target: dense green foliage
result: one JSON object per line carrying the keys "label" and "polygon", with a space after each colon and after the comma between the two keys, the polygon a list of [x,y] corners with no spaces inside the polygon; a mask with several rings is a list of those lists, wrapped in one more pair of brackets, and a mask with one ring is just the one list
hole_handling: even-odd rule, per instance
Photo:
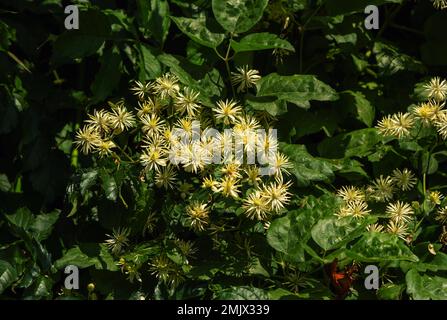
{"label": "dense green foliage", "polygon": [[[447,84],[437,92],[429,92],[431,78],[447,78],[447,12],[428,0],[226,0],[127,0],[69,1],[57,0],[2,0],[0,6],[0,293],[1,299],[296,299],[447,299],[447,230],[447,209],[443,194],[447,185],[446,160],[447,115],[441,110],[447,97]],[[256,190],[244,184],[237,197],[222,197],[218,191],[202,189],[202,179],[210,174],[220,180],[220,165],[192,174],[180,168],[173,189],[159,187],[154,170],[147,170],[139,163],[142,139],[138,130],[103,130],[116,143],[114,152],[84,154],[75,147],[76,133],[95,110],[117,111],[122,102],[135,117],[141,100],[130,88],[158,80],[167,75],[177,79],[175,94],[162,97],[159,89],[154,99],[168,99],[161,107],[171,108],[180,91],[192,89],[199,94],[200,116],[215,124],[212,111],[219,100],[236,99],[245,113],[257,118],[264,128],[277,128],[280,150],[289,160],[290,199],[273,214],[266,213],[258,221],[244,211],[247,197]],[[261,76],[247,91],[231,82],[231,73],[247,65]],[[79,30],[64,29],[64,6],[77,2],[80,10]],[[364,7],[371,3],[380,7],[380,30],[366,30]],[[80,268],[80,290],[64,289],[65,266],[74,264]],[[380,289],[366,290],[364,268],[371,263],[380,267]],[[209,219],[199,227],[191,223],[191,204],[207,202]],[[347,290],[334,277],[338,276],[348,283]],[[165,111],[166,122],[178,116]],[[349,196],[362,200],[350,202]]]}

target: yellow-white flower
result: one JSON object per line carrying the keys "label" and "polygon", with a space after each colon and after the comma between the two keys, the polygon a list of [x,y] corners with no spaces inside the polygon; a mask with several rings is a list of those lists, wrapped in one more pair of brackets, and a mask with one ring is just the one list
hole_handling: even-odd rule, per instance
{"label": "yellow-white flower", "polygon": [[236,179],[228,176],[226,176],[221,179],[216,189],[216,192],[222,193],[223,196],[228,197],[238,198],[239,197],[238,193],[241,192],[237,189],[241,186],[237,183],[240,182]]}
{"label": "yellow-white flower", "polygon": [[163,167],[167,165],[167,161],[165,157],[165,150],[158,146],[156,146],[152,145],[145,149],[140,157],[140,160],[141,164],[149,170],[158,169],[159,167]]}
{"label": "yellow-white flower", "polygon": [[345,186],[343,187],[337,191],[337,195],[342,198],[345,202],[350,202],[361,201],[365,200],[365,195],[363,191],[358,188],[354,186]]}
{"label": "yellow-white flower", "polygon": [[112,153],[112,149],[116,148],[116,146],[114,142],[110,140],[99,140],[95,145],[95,151],[102,157],[109,155]]}
{"label": "yellow-white flower", "polygon": [[202,188],[210,189],[215,192],[217,192],[217,190],[219,183],[211,176],[207,177],[205,177],[202,182]]}
{"label": "yellow-white flower", "polygon": [[384,226],[377,223],[373,223],[375,224],[371,224],[367,226],[367,231],[372,232],[383,232],[384,228]]}
{"label": "yellow-white flower", "polygon": [[272,182],[268,185],[264,186],[262,190],[262,195],[265,199],[268,206],[274,211],[278,212],[283,209],[285,205],[289,203],[291,194],[288,190],[290,186],[290,181],[284,184],[282,181],[275,181],[277,182]]}
{"label": "yellow-white flower", "polygon": [[192,229],[196,230],[197,231],[203,231],[208,224],[209,216],[209,208],[208,208],[206,203],[201,202],[197,201],[193,201],[190,205],[187,206],[186,210],[188,217],[189,215],[190,222]]}
{"label": "yellow-white flower", "polygon": [[386,213],[390,216],[390,218],[396,222],[407,222],[411,220],[413,215],[414,215],[414,212],[412,208],[409,204],[401,202],[402,201],[397,201],[396,203],[392,203],[388,205],[386,209]]}
{"label": "yellow-white flower", "polygon": [[217,119],[223,120],[224,124],[228,125],[226,124],[234,123],[236,119],[240,114],[241,110],[241,109],[240,105],[239,107],[236,101],[226,99],[225,101],[221,100],[217,102],[216,107],[212,108],[215,114]]}
{"label": "yellow-white flower", "polygon": [[81,149],[81,150],[84,154],[88,154],[91,150],[95,149],[96,145],[97,145],[102,141],[100,135],[96,129],[90,126],[87,125],[83,127],[84,128],[78,130],[76,134],[76,139],[74,143],[75,143],[77,147]]}
{"label": "yellow-white flower", "polygon": [[412,189],[416,183],[416,179],[411,171],[406,168],[402,170],[396,169],[393,171],[392,180],[396,186],[400,188],[403,191],[407,191]]}
{"label": "yellow-white flower", "polygon": [[415,107],[412,111],[412,113],[416,119],[419,119],[425,125],[431,124],[431,123],[435,118],[436,120],[436,116],[440,109],[438,105],[434,103],[430,102],[424,102]]}
{"label": "yellow-white flower", "polygon": [[167,190],[168,189],[173,189],[173,188],[175,184],[177,174],[174,169],[173,166],[168,165],[168,166],[157,169],[155,177],[155,181],[157,186],[159,187],[163,187]]}
{"label": "yellow-white flower", "polygon": [[447,206],[440,208],[437,210],[437,214],[435,218],[435,220],[439,221],[442,224],[447,224]]}
{"label": "yellow-white flower", "polygon": [[261,77],[258,70],[251,69],[246,65],[242,67],[237,67],[237,72],[232,72],[231,75],[231,82],[233,86],[238,86],[237,91],[237,92],[241,92],[245,91],[250,88],[255,87],[256,83],[261,79]]}
{"label": "yellow-white flower", "polygon": [[267,216],[268,210],[268,206],[267,202],[265,198],[259,190],[257,190],[249,195],[244,201],[243,207],[248,218],[253,219],[261,220],[265,220]]}
{"label": "yellow-white flower", "polygon": [[409,234],[408,231],[408,227],[405,222],[402,221],[398,222],[394,220],[389,220],[386,231],[389,233],[397,235],[400,238],[406,241],[408,239],[406,239]]}
{"label": "yellow-white flower", "polygon": [[240,171],[240,164],[235,162],[229,162],[231,163],[224,164],[222,168],[221,169],[222,174],[236,179],[241,178],[242,176],[239,171]]}
{"label": "yellow-white flower", "polygon": [[346,208],[348,216],[352,216],[356,218],[363,218],[367,215],[372,211],[368,209],[368,206],[366,202],[362,201],[353,201],[348,203]]}
{"label": "yellow-white flower", "polygon": [[[447,98],[447,82],[446,80],[442,80],[438,77],[433,77],[429,82],[429,83],[424,85],[424,88],[427,94],[430,99],[433,99],[439,102],[445,101]],[[442,6],[442,2],[445,8],[447,1],[443,0],[439,1],[440,0],[435,0],[435,4],[438,3],[440,9]]]}
{"label": "yellow-white flower", "polygon": [[116,131],[121,132],[128,129],[133,127],[135,124],[135,118],[133,114],[129,111],[121,104],[116,104],[118,105],[113,105],[112,110],[110,114],[110,121],[111,125]]}
{"label": "yellow-white flower", "polygon": [[447,139],[447,112],[445,111],[439,113],[435,121],[435,125],[437,130],[439,134],[444,140]]}
{"label": "yellow-white flower", "polygon": [[372,186],[373,194],[370,196],[375,200],[380,202],[384,202],[389,200],[392,199],[394,190],[394,186],[392,178],[388,176],[384,178],[382,175],[374,181]]}
{"label": "yellow-white flower", "polygon": [[289,169],[293,168],[293,166],[288,157],[283,154],[279,152],[277,152],[271,159],[269,162],[269,165],[272,170],[273,174],[278,178],[282,178],[282,174],[284,173],[288,176],[290,174]]}
{"label": "yellow-white flower", "polygon": [[150,82],[143,83],[139,81],[135,81],[134,86],[130,88],[131,92],[132,90],[134,94],[135,95],[141,100],[142,100],[149,95],[151,91],[152,85]]}
{"label": "yellow-white flower", "polygon": [[154,91],[162,100],[167,98],[168,97],[175,98],[177,95],[180,89],[180,87],[178,83],[178,79],[175,75],[168,73],[160,77],[158,77],[153,85],[153,89]]}
{"label": "yellow-white flower", "polygon": [[433,6],[437,9],[447,9],[447,0],[430,0],[433,2]]}
{"label": "yellow-white flower", "polygon": [[84,121],[89,124],[89,126],[93,128],[99,132],[107,133],[110,131],[111,123],[110,114],[104,110],[97,111],[95,110],[93,114],[89,114],[89,120]]}
{"label": "yellow-white flower", "polygon": [[429,198],[430,202],[431,202],[436,205],[440,205],[442,200],[445,197],[438,191],[431,191],[429,194]]}
{"label": "yellow-white flower", "polygon": [[175,100],[175,105],[177,109],[178,110],[182,113],[186,112],[189,116],[195,116],[197,111],[200,107],[197,100],[199,96],[199,93],[187,87],[187,88],[184,89],[184,93],[179,92],[176,97]]}
{"label": "yellow-white flower", "polygon": [[160,134],[164,131],[165,127],[164,128],[165,120],[161,119],[157,114],[152,114],[150,115],[145,115],[141,118],[142,128],[143,132],[147,134],[149,136],[153,136],[159,134]]}
{"label": "yellow-white flower", "polygon": [[137,115],[140,119],[141,118],[145,115],[156,113],[159,113],[163,108],[163,107],[158,99],[148,97],[147,99],[142,102],[143,103],[139,102],[138,101],[139,107],[137,110]]}
{"label": "yellow-white flower", "polygon": [[127,238],[130,234],[130,229],[126,228],[121,229],[120,227],[119,229],[115,230],[114,228],[112,235],[106,234],[106,236],[110,237],[105,242],[107,246],[112,252],[114,255],[118,255],[128,244],[129,239]]}
{"label": "yellow-white flower", "polygon": [[392,125],[391,131],[392,135],[399,137],[397,138],[402,138],[408,136],[412,127],[413,127],[414,121],[414,120],[413,116],[409,113],[404,113],[400,112],[398,113],[393,115],[392,117],[392,121],[393,127]]}
{"label": "yellow-white flower", "polygon": [[251,185],[254,186],[258,186],[258,184],[261,180],[260,174],[260,170],[256,165],[252,165],[245,169],[244,170],[244,171],[247,176],[245,180]]}

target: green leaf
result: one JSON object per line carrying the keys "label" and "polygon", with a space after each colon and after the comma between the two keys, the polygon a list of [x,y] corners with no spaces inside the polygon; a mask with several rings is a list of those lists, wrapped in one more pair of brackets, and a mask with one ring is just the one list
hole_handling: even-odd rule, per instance
{"label": "green leaf", "polygon": [[103,269],[113,271],[119,270],[112,256],[109,252],[104,244],[92,243],[85,243],[78,246],[76,246],[66,251],[64,255],[53,264],[58,269],[62,269],[69,265],[74,265],[80,268],[85,268],[93,266],[97,269]]}
{"label": "green leaf", "polygon": [[378,218],[371,216],[362,219],[358,219],[354,217],[339,218],[334,216],[319,221],[312,229],[311,233],[313,239],[319,246],[325,250],[332,250],[341,247],[354,239],[361,236],[365,232],[368,225],[374,223]]}
{"label": "green leaf", "polygon": [[53,280],[49,277],[46,274],[45,276],[41,275],[34,281],[33,285],[26,290],[24,294],[26,297],[26,299],[34,299],[32,300],[43,298],[51,298],[52,294]]}
{"label": "green leaf", "polygon": [[44,240],[49,237],[53,229],[53,227],[57,220],[59,219],[60,211],[54,210],[56,211],[54,211],[50,213],[37,215],[34,220],[33,224],[31,225],[30,229],[33,233],[35,238],[40,241]]}
{"label": "green leaf", "polygon": [[10,215],[5,215],[6,219],[13,225],[23,230],[28,230],[33,223],[34,222],[34,218],[29,209],[24,207],[23,208],[19,208],[14,214]]}
{"label": "green leaf", "polygon": [[358,121],[359,120],[369,127],[371,127],[373,123],[375,116],[375,108],[371,104],[361,92],[356,92],[348,90],[342,93],[342,99],[341,97],[342,102],[351,107],[352,105],[354,113],[357,117]]}
{"label": "green leaf", "polygon": [[280,150],[287,156],[288,156],[293,167],[290,171],[297,179],[297,185],[302,187],[309,186],[312,182],[321,181],[329,181],[334,178],[333,166],[329,161],[314,157],[308,153],[304,145],[299,145],[280,143]]}
{"label": "green leaf", "polygon": [[139,57],[140,61],[139,66],[139,79],[143,81],[154,79],[162,74],[162,70],[161,65],[157,58],[152,52],[152,48],[145,44],[141,44],[138,46],[139,52]]}
{"label": "green leaf", "polygon": [[339,135],[335,137],[326,139],[318,145],[318,150],[321,156],[329,158],[360,157],[364,157],[370,154],[376,149],[372,148],[377,144],[382,141],[382,137],[380,136],[375,128],[363,129],[349,132],[349,133]]}
{"label": "green leaf", "polygon": [[400,300],[402,296],[402,294],[405,288],[405,285],[401,284],[388,283],[383,285],[382,285],[377,292],[377,297],[382,300]]}
{"label": "green leaf", "polygon": [[100,175],[102,182],[102,187],[106,196],[107,199],[114,201],[117,199],[118,191],[118,187],[115,178],[104,170],[102,170],[100,174]]}
{"label": "green leaf", "polygon": [[82,58],[96,53],[103,44],[106,38],[110,36],[111,29],[110,24],[105,14],[98,10],[79,11],[80,27],[78,30],[70,30],[66,31],[58,37],[53,46],[53,54],[52,59],[55,64],[62,64],[70,61],[76,58]]}
{"label": "green leaf", "polygon": [[165,41],[168,35],[171,22],[169,16],[169,4],[167,0],[151,0],[151,11],[149,16],[148,27],[152,35],[159,43],[163,44]]}
{"label": "green leaf", "polygon": [[364,234],[362,238],[347,251],[348,256],[360,262],[374,262],[393,261],[406,260],[415,262],[419,260],[417,256],[413,254],[403,241],[393,234],[373,232],[369,232]]}
{"label": "green leaf", "polygon": [[115,46],[105,51],[103,55],[100,59],[101,65],[99,72],[97,73],[93,82],[91,86],[91,90],[93,93],[93,103],[103,101],[110,96],[113,91],[119,83],[122,71],[122,61],[120,56],[119,51]]}
{"label": "green leaf", "polygon": [[206,47],[215,48],[221,44],[225,37],[224,34],[219,32],[219,26],[214,20],[210,19],[205,16],[201,16],[194,19],[193,18],[179,17],[171,17],[181,31],[194,41]]}
{"label": "green leaf", "polygon": [[229,0],[225,1],[219,0],[212,0],[212,8],[215,18],[224,29],[232,33],[243,33],[251,29],[262,17],[264,11],[268,4],[268,0]]}
{"label": "green leaf", "polygon": [[415,300],[447,300],[447,278],[439,277],[440,276],[420,275],[415,269],[411,269],[406,275],[407,293]]}
{"label": "green leaf", "polygon": [[6,174],[0,174],[0,191],[5,192],[9,191],[11,189],[11,185]]}
{"label": "green leaf", "polygon": [[241,286],[237,287],[233,285],[232,287],[224,289],[220,291],[215,295],[215,299],[220,300],[268,300],[268,293],[263,290],[259,288],[248,286]]}
{"label": "green leaf", "polygon": [[423,73],[426,69],[424,65],[413,57],[402,53],[395,46],[387,44],[380,42],[375,42],[374,46],[373,51],[376,56],[377,62],[382,74],[385,75],[392,75],[398,72],[403,71],[411,71],[421,73]]}
{"label": "green leaf", "polygon": [[258,93],[257,94],[258,97],[267,96],[273,96],[295,104],[300,107],[305,108],[309,108],[310,106],[309,101],[313,100],[322,101],[333,101],[338,99],[338,94],[331,87],[320,81],[314,75],[302,75],[282,76],[275,73],[272,73],[267,76],[262,78],[257,84]]}
{"label": "green leaf", "polygon": [[9,263],[5,261],[1,260],[0,261],[0,294],[1,294],[12,284],[17,280],[18,276],[16,271],[14,267]]}
{"label": "green leaf", "polygon": [[333,216],[340,205],[340,199],[332,195],[328,194],[317,199],[311,198],[306,207],[298,210],[290,211],[286,216],[273,220],[267,232],[267,240],[270,246],[276,250],[285,254],[287,259],[297,262],[304,262],[304,245],[310,240],[312,227],[321,219]]}
{"label": "green leaf", "polygon": [[291,51],[295,52],[294,47],[286,40],[282,39],[276,35],[268,33],[253,33],[255,34],[250,34],[242,38],[239,42],[231,40],[231,46],[235,52],[257,51],[261,50],[274,49],[282,49]]}
{"label": "green leaf", "polygon": [[81,175],[80,188],[81,195],[85,195],[88,192],[89,188],[93,186],[96,182],[98,175],[98,170],[94,169],[93,169],[86,172]]}
{"label": "green leaf", "polygon": [[249,105],[254,109],[260,111],[264,111],[268,112],[271,116],[277,116],[283,114],[287,112],[287,103],[283,100],[278,99],[274,97],[258,97],[247,95],[246,100]]}
{"label": "green leaf", "polygon": [[[221,76],[217,69],[211,69],[207,68],[205,72],[202,72],[204,68],[200,68],[196,65],[191,64],[186,60],[180,57],[175,57],[172,55],[166,54],[162,54],[157,57],[161,63],[169,67],[171,72],[175,74],[183,84],[184,84],[200,93],[199,100],[201,103],[209,107],[213,107],[214,104],[210,97],[218,98],[224,93],[224,84]],[[193,77],[192,72],[197,72]]]}

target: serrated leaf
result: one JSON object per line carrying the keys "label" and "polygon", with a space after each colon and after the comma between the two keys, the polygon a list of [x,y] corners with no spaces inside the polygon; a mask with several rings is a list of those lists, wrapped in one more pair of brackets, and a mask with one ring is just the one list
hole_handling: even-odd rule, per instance
{"label": "serrated leaf", "polygon": [[314,75],[302,75],[282,76],[275,73],[272,73],[267,76],[262,78],[257,84],[257,97],[269,96],[273,96],[295,104],[300,107],[305,108],[309,108],[310,106],[309,101],[313,100],[322,101],[333,101],[338,99],[338,93],[328,85],[320,81]]}
{"label": "serrated leaf", "polygon": [[212,8],[215,18],[224,29],[233,33],[242,33],[251,29],[262,17],[264,11],[268,4],[268,0],[229,0],[225,1],[217,0],[212,0]]}
{"label": "serrated leaf", "polygon": [[224,33],[220,33],[217,23],[213,20],[208,18],[208,20],[205,16],[201,16],[197,18],[175,17],[171,17],[180,30],[195,42],[207,47],[215,48],[221,44],[225,37]]}
{"label": "serrated leaf", "polygon": [[286,40],[282,39],[276,35],[268,33],[253,33],[255,34],[250,34],[242,38],[239,42],[231,40],[231,46],[235,52],[257,51],[261,50],[274,49],[281,49],[288,50],[294,52],[295,50],[293,46]]}

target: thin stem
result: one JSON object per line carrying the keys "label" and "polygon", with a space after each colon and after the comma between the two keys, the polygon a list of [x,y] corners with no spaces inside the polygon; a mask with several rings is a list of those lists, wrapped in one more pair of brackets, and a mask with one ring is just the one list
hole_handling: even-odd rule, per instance
{"label": "thin stem", "polygon": [[217,49],[218,48],[214,48],[214,50],[216,54],[220,59],[224,61],[226,70],[228,75],[231,88],[232,89],[233,97],[235,97],[235,91],[233,86],[231,82],[231,72],[229,64],[229,61],[233,59],[235,55],[234,53],[230,58],[231,42],[233,36],[234,35],[230,34],[230,38],[228,44],[228,46],[226,52],[225,57],[221,55]]}
{"label": "thin stem", "polygon": [[32,73],[26,66],[16,55],[9,51],[7,51],[7,54],[18,64],[25,70],[29,73]]}
{"label": "thin stem", "polygon": [[235,91],[233,85],[231,81],[231,73],[229,63],[230,59],[229,55],[230,56],[231,45],[232,35],[230,35],[230,39],[229,41],[227,50],[226,55],[224,59],[227,72],[229,78],[230,84],[232,90],[233,96],[234,97],[236,96]]}
{"label": "thin stem", "polygon": [[[129,156],[118,144],[116,144],[117,148],[121,151],[119,152],[122,152],[131,163],[135,163],[136,161]],[[119,160],[121,160],[120,158]]]}

